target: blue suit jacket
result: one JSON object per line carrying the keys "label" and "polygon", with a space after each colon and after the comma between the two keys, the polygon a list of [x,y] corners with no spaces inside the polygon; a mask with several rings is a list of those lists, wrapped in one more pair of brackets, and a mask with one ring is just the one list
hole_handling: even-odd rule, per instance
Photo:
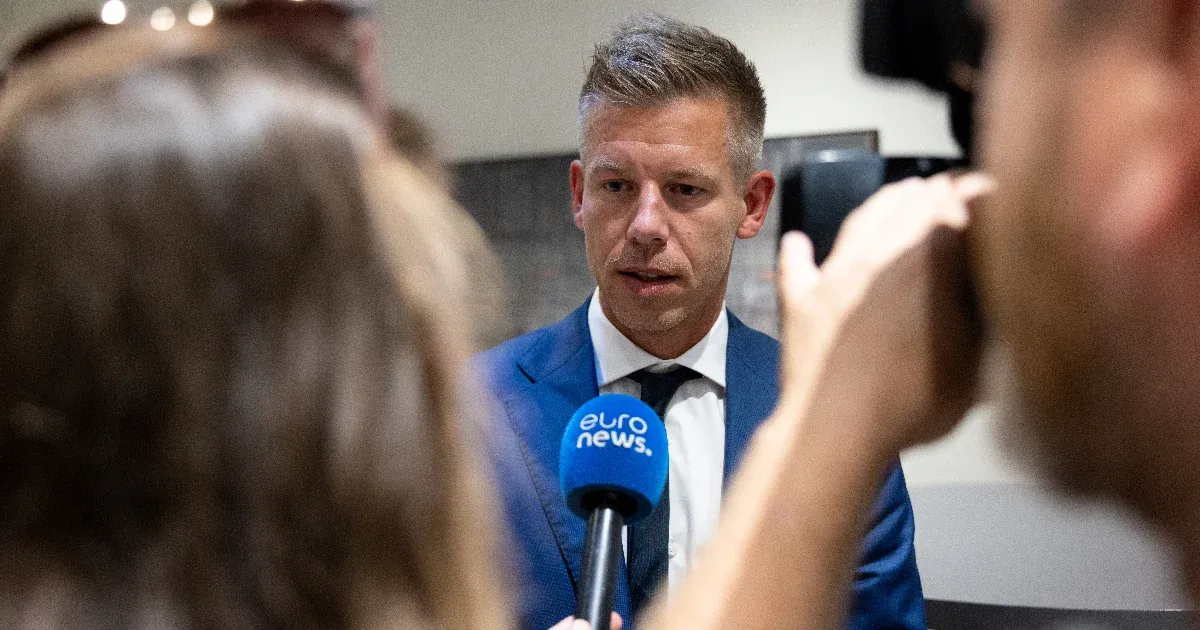
{"label": "blue suit jacket", "polygon": [[[562,497],[558,477],[559,444],[567,422],[577,408],[599,394],[586,303],[562,321],[510,341],[479,355],[480,367],[499,404],[489,423],[489,448],[510,531],[516,544],[516,565],[522,578],[517,601],[521,628],[544,630],[575,611],[575,582],[580,577],[586,522],[569,511]],[[925,628],[924,603],[913,549],[914,519],[902,472],[897,463],[883,487],[870,530],[866,536],[854,586],[853,608],[849,628]],[[778,394],[779,345],[775,340],[744,325],[730,313],[727,356],[725,480],[729,481],[758,425],[773,411]],[[613,607],[629,623],[631,606],[627,574],[622,560]]]}

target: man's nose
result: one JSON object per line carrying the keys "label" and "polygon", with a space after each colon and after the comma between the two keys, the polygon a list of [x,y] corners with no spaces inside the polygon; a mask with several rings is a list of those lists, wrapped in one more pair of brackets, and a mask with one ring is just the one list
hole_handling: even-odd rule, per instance
{"label": "man's nose", "polygon": [[634,216],[629,226],[627,235],[629,239],[640,244],[666,243],[669,233],[666,215],[668,208],[664,198],[656,186],[644,186],[638,198]]}

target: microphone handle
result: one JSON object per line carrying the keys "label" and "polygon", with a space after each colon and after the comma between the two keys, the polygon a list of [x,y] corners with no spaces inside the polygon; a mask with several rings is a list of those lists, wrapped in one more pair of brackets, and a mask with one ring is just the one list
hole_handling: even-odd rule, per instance
{"label": "microphone handle", "polygon": [[591,511],[587,523],[582,570],[582,578],[578,585],[575,618],[587,620],[593,630],[609,630],[617,573],[619,566],[618,559],[622,551],[622,531],[624,520],[621,514],[608,502],[602,502]]}

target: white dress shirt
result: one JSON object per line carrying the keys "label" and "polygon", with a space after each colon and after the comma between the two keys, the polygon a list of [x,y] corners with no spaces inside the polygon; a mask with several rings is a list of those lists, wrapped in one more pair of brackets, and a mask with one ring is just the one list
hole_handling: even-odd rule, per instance
{"label": "white dress shirt", "polygon": [[597,289],[592,298],[588,313],[590,335],[595,350],[597,377],[600,393],[620,393],[640,397],[640,385],[628,377],[639,370],[658,367],[665,370],[673,364],[688,367],[704,377],[683,383],[671,400],[664,420],[668,437],[670,510],[668,555],[669,559],[668,577],[669,589],[673,591],[718,525],[724,469],[726,358],[728,338],[728,317],[724,307],[709,333],[693,347],[674,360],[664,361],[641,349],[621,333],[604,315]]}

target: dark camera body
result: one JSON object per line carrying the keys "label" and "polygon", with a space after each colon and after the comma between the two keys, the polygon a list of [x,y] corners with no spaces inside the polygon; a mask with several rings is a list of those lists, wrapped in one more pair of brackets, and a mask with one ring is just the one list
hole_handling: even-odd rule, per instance
{"label": "dark camera body", "polygon": [[[794,229],[806,233],[813,242],[815,261],[820,265],[831,251],[841,225],[848,214],[882,186],[911,176],[928,177],[943,171],[970,166],[973,133],[974,79],[983,57],[986,37],[983,24],[971,7],[972,0],[863,0],[861,55],[865,71],[883,77],[920,82],[928,88],[949,95],[952,131],[965,157],[961,160],[918,156],[908,157],[883,157],[873,150],[857,149],[818,152],[811,155],[781,177],[781,234]],[[965,260],[959,284],[962,309],[982,336],[983,328],[971,274]]]}
{"label": "dark camera body", "polygon": [[984,25],[972,7],[972,0],[864,0],[862,7],[861,59],[865,72],[882,77],[918,81],[930,89],[948,94],[950,102],[952,132],[968,161],[972,155],[974,88],[974,77],[983,59],[986,37]]}

